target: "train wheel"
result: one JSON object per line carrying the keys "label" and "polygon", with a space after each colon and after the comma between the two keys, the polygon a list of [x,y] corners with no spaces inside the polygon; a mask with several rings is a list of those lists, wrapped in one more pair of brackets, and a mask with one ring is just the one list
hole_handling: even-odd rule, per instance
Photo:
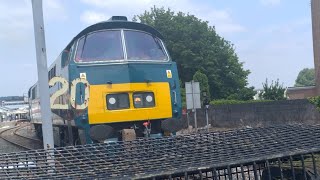
{"label": "train wheel", "polygon": [[74,145],[74,146],[79,145],[81,145],[81,142],[79,138],[77,138],[76,140],[75,138]]}
{"label": "train wheel", "polygon": [[79,129],[75,132],[78,132],[75,138],[74,144],[76,145],[87,144],[85,135],[85,131],[83,129]]}

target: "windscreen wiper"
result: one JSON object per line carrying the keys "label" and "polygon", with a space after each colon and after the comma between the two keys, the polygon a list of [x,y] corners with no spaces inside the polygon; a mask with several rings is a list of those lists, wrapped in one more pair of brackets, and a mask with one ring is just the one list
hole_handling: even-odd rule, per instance
{"label": "windscreen wiper", "polygon": [[81,50],[81,56],[80,56],[82,59],[82,56],[84,48],[86,41],[87,37],[87,33],[84,38],[84,42]]}
{"label": "windscreen wiper", "polygon": [[153,36],[154,39],[157,45],[160,50],[164,50],[163,49],[160,43],[158,38],[155,36]]}

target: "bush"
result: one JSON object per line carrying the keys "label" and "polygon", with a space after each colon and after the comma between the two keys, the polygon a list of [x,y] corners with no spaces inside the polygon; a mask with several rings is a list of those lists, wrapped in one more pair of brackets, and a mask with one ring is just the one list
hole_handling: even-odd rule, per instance
{"label": "bush", "polygon": [[254,103],[267,102],[274,101],[272,100],[251,100],[247,101],[235,100],[228,100],[222,99],[220,100],[215,100],[210,102],[210,105],[226,105],[235,104],[239,104]]}
{"label": "bush", "polygon": [[320,96],[316,96],[314,97],[308,98],[308,99],[310,103],[315,105],[316,106],[318,111],[320,111]]}
{"label": "bush", "polygon": [[268,84],[268,80],[267,78],[265,83],[263,83],[263,90],[259,95],[260,98],[266,100],[285,100],[288,98],[285,95],[286,88],[283,87],[283,85],[280,85],[279,80],[278,78],[276,82],[272,81],[271,84]]}

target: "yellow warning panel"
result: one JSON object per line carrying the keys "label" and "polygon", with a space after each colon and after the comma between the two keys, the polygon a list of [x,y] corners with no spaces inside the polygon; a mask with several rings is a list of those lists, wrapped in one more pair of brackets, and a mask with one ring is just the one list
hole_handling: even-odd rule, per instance
{"label": "yellow warning panel", "polygon": [[86,77],[86,73],[80,73],[80,79],[86,79],[84,80],[88,79]]}
{"label": "yellow warning panel", "polygon": [[171,70],[166,70],[167,78],[172,78],[172,74]]}
{"label": "yellow warning panel", "polygon": [[[90,94],[88,110],[89,124],[100,124],[104,123],[125,122],[143,120],[150,120],[172,118],[172,107],[171,100],[170,87],[168,82],[152,82],[150,83],[132,83],[114,84],[110,85],[106,84],[96,85],[90,85]],[[106,96],[109,94],[114,94],[117,93],[127,93],[129,96],[129,102],[130,106],[129,109],[109,110],[107,107]],[[155,107],[141,108],[135,108],[134,103],[143,101],[142,97],[135,97],[132,95],[136,92],[153,92],[155,100]]]}

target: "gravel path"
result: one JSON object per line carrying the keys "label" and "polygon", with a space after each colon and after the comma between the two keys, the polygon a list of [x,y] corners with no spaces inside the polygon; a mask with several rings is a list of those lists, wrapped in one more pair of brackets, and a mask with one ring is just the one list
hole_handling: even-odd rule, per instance
{"label": "gravel path", "polygon": [[[6,141],[1,138],[0,139],[0,153],[7,153],[16,152],[25,151],[25,149],[20,147],[18,147]],[[11,121],[9,122],[1,122],[0,125],[0,133],[10,127],[13,127],[14,126],[16,122],[15,121]]]}

